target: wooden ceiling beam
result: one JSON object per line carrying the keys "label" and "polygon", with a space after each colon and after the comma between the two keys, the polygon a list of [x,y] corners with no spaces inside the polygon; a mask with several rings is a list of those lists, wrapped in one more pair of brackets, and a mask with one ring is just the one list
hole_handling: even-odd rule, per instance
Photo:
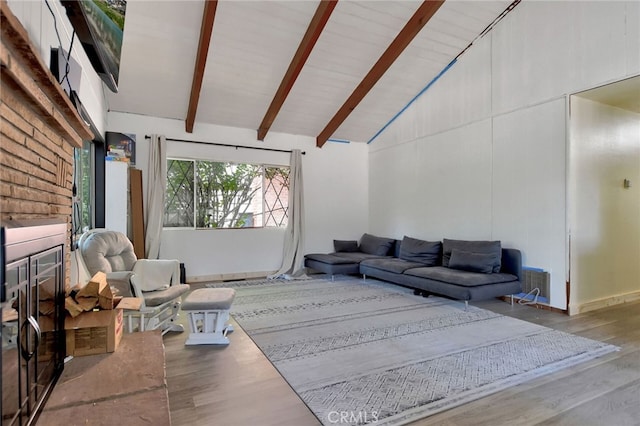
{"label": "wooden ceiling beam", "polygon": [[317,147],[322,147],[332,135],[346,119],[405,49],[441,6],[445,0],[428,0],[423,2],[414,14],[385,51],[338,111],[316,138],[316,143]]}
{"label": "wooden ceiling beam", "polygon": [[205,0],[203,16],[201,27],[199,43],[197,52],[187,115],[185,122],[186,132],[192,134],[194,125],[206,64],[207,58],[213,27],[218,0]]}
{"label": "wooden ceiling beam", "polygon": [[287,97],[303,67],[314,47],[335,7],[337,4],[338,0],[321,0],[301,42],[298,48],[262,121],[257,131],[257,139],[263,141]]}

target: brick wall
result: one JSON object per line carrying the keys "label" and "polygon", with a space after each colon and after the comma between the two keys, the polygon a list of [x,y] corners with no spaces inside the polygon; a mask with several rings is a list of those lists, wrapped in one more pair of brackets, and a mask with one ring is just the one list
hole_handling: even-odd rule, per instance
{"label": "brick wall", "polygon": [[[67,223],[67,229],[70,234],[72,205],[73,148],[82,146],[83,139],[93,139],[91,132],[78,114],[75,108],[41,59],[37,50],[30,41],[27,33],[5,2],[0,0],[0,76],[1,80],[0,95],[0,223],[4,224],[10,221],[48,218]],[[67,247],[66,265],[68,282],[70,259]]]}
{"label": "brick wall", "polygon": [[0,97],[0,129],[2,140],[0,147],[0,220],[47,218],[55,218],[68,221],[72,211],[73,147],[58,133],[45,124],[37,112],[32,109],[25,101],[24,94],[3,85]]}

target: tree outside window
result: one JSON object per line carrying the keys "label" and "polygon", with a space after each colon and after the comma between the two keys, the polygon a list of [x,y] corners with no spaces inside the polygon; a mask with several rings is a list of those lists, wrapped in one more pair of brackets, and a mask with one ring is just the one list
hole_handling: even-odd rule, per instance
{"label": "tree outside window", "polygon": [[286,226],[288,217],[288,206],[289,168],[248,164],[240,164],[191,160],[169,159],[167,163],[167,193],[164,222],[165,227],[213,228],[280,227]]}

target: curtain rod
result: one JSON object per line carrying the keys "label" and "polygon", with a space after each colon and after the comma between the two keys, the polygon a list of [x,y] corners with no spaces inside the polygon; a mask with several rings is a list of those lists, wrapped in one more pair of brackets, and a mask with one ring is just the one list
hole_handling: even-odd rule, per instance
{"label": "curtain rod", "polygon": [[[166,138],[167,141],[173,141],[190,143],[199,144],[212,145],[217,146],[228,147],[237,149],[239,148],[259,150],[268,151],[278,152],[291,153],[291,150],[285,150],[270,148],[255,147],[238,145],[233,145],[217,143],[212,142],[196,141],[182,139],[170,138]],[[152,137],[149,135],[145,135],[145,139],[149,139]],[[302,151],[301,154],[306,155],[306,151]]]}

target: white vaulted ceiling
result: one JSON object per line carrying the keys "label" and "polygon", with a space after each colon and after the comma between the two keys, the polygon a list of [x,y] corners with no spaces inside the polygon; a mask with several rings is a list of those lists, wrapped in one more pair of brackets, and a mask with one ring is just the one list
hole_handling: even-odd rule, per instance
{"label": "white vaulted ceiling", "polygon": [[[258,129],[319,5],[319,1],[218,1],[195,117],[195,126],[204,123],[253,129]],[[363,1],[339,0],[336,5],[271,126],[269,131],[318,137],[423,3],[419,1]],[[110,110],[183,120],[187,118],[204,10],[204,1],[142,1],[129,0],[127,8],[118,93],[109,95]],[[366,142],[374,135],[498,17],[513,2],[509,1],[463,1],[447,0],[442,5],[361,101],[329,137],[357,142]],[[268,144],[269,134],[263,140]]]}

